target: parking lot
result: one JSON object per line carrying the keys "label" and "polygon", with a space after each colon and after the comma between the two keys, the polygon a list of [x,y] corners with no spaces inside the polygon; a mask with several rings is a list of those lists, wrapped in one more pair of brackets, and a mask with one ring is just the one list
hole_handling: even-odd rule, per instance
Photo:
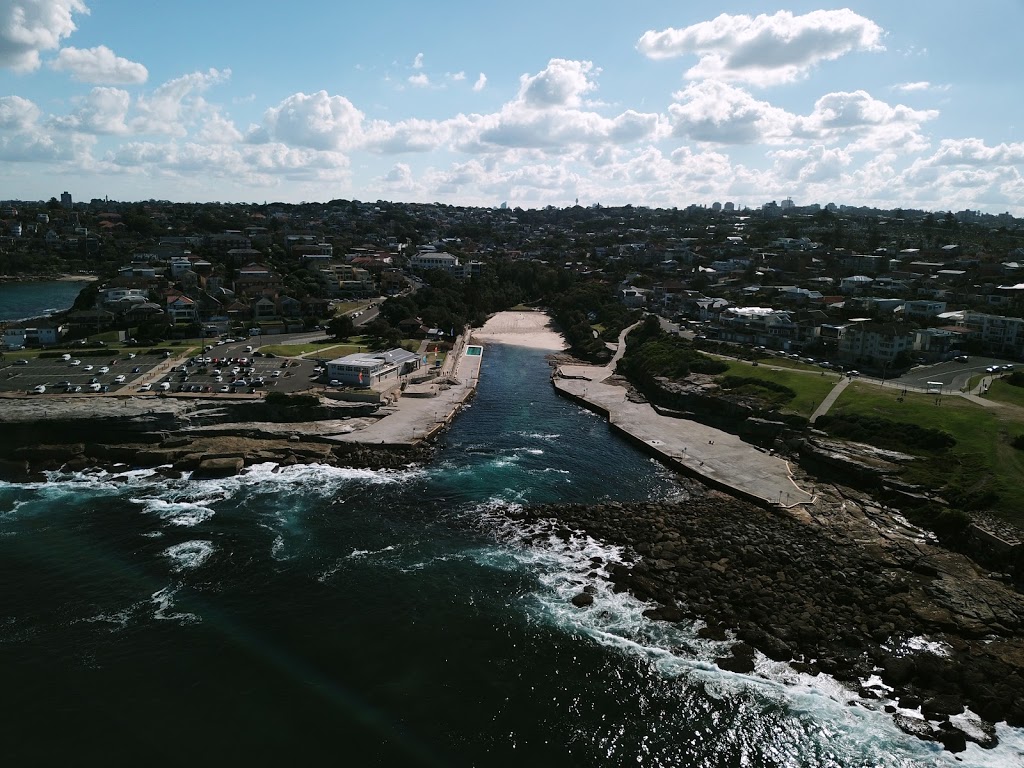
{"label": "parking lot", "polygon": [[168,395],[194,396],[199,395],[255,395],[267,391],[295,392],[305,390],[318,382],[314,360],[266,357],[249,343],[221,343],[193,356],[176,356],[160,348],[146,350],[112,349],[108,350],[82,349],[45,357],[8,353],[0,363],[0,392],[37,396]]}

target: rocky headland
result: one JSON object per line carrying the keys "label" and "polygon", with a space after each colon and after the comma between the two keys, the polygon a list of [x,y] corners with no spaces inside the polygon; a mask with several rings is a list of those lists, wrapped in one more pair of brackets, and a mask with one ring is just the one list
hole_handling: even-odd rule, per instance
{"label": "rocky headland", "polygon": [[[715,492],[685,502],[538,506],[520,512],[526,523],[547,523],[563,535],[579,530],[601,540],[623,545],[638,556],[631,566],[596,563],[592,575],[655,605],[646,615],[669,622],[698,620],[704,637],[733,641],[730,654],[716,661],[721,668],[746,674],[754,671],[754,651],[813,675],[826,672],[867,699],[883,699],[901,728],[921,738],[937,740],[954,752],[964,749],[968,738],[990,747],[996,740],[991,726],[982,736],[949,722],[968,708],[988,724],[1003,722],[1024,727],[1024,704],[1018,694],[1024,687],[1024,598],[998,577],[981,571],[971,560],[937,546],[890,511],[848,489],[831,486],[820,490],[819,503],[810,510],[765,509]],[[573,602],[584,606],[590,597],[585,588]]]}

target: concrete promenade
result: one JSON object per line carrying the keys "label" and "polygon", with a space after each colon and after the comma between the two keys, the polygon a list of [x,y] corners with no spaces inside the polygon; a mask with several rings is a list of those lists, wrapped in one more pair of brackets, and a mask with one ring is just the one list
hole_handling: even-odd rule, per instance
{"label": "concrete promenade", "polygon": [[606,415],[611,426],[666,465],[683,473],[698,477],[709,485],[761,504],[767,503],[788,507],[813,502],[813,493],[795,484],[787,461],[743,441],[737,436],[697,422],[659,415],[649,404],[628,402],[625,388],[609,380],[625,346],[626,329],[620,337],[618,348],[612,362],[607,366],[565,365],[559,367],[552,380],[557,391],[596,412]]}

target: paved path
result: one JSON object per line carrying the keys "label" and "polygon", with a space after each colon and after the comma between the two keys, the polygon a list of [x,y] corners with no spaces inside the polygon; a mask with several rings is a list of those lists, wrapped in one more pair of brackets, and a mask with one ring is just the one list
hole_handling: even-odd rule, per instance
{"label": "paved path", "polygon": [[837,383],[810,417],[810,423],[814,423],[818,417],[826,414],[831,407],[849,384],[851,379],[843,377]]}
{"label": "paved path", "polygon": [[625,350],[625,338],[631,328],[621,334],[617,353],[608,366],[564,365],[559,368],[552,382],[559,392],[607,415],[610,424],[667,464],[687,473],[699,476],[712,485],[744,497],[789,506],[813,501],[813,494],[799,487],[792,478],[788,463],[779,457],[761,450],[730,433],[693,421],[659,415],[649,404],[626,401],[626,388],[607,381],[614,371],[614,365]]}

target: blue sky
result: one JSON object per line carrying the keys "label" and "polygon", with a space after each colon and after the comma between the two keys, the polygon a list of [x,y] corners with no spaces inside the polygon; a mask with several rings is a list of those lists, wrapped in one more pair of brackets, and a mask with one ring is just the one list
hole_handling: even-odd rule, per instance
{"label": "blue sky", "polygon": [[1023,0],[984,0],[980,3],[852,2],[845,5],[733,3],[726,10],[690,2],[575,0],[508,3],[393,1],[386,4],[216,0],[143,3],[120,0],[0,0],[0,199],[49,199],[67,189],[75,199],[320,202],[334,198],[534,207],[580,204],[674,206],[728,201],[751,207],[790,196],[798,204],[821,203],[1024,214],[1024,113],[1017,39],[1024,26]]}

